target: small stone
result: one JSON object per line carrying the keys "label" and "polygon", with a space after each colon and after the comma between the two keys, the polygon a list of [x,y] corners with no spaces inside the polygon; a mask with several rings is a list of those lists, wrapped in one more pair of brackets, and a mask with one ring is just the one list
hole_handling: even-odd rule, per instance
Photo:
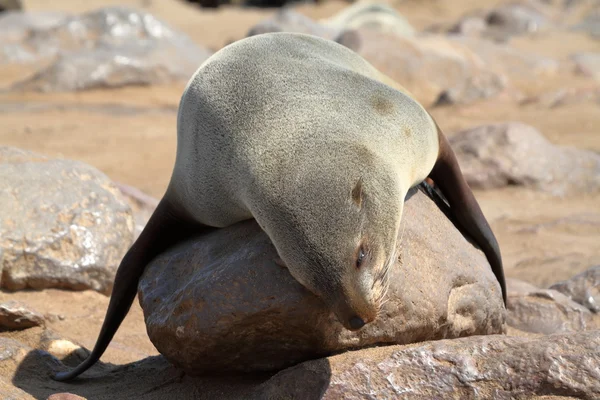
{"label": "small stone", "polygon": [[0,304],[0,330],[17,330],[26,329],[35,326],[43,326],[45,323],[44,317],[40,314],[28,308],[26,304],[13,300]]}
{"label": "small stone", "polygon": [[549,288],[562,293],[574,301],[582,305],[594,313],[600,313],[600,265],[597,265],[586,270],[565,281],[559,282],[551,286]]}
{"label": "small stone", "polygon": [[525,282],[516,284],[517,280],[511,278],[507,283],[508,294],[507,305],[507,324],[522,331],[545,334],[574,332],[596,328],[590,311],[570,299],[558,291],[538,288]]}
{"label": "small stone", "polygon": [[456,133],[449,140],[455,152],[465,179],[472,188],[483,189],[496,188],[511,185],[524,186],[562,196],[569,192],[594,193],[600,191],[600,155],[591,151],[553,145],[541,133],[531,126],[517,122],[511,122],[479,126]]}

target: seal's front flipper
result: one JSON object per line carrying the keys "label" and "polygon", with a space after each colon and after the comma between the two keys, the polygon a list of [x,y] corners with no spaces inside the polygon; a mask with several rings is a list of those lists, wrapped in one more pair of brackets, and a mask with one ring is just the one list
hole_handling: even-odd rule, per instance
{"label": "seal's front flipper", "polygon": [[435,185],[435,189],[439,189],[450,206],[450,210],[464,230],[471,236],[484,252],[501,287],[503,300],[506,306],[506,286],[500,250],[496,239],[472,192],[463,176],[454,153],[448,141],[436,124],[438,132],[439,148],[438,158],[429,176]]}

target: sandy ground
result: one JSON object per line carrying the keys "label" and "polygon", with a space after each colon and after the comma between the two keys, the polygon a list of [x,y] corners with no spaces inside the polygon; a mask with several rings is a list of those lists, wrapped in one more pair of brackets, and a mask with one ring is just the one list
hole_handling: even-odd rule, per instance
{"label": "sandy ground", "polygon": [[[56,94],[25,93],[0,95],[0,143],[27,149],[50,155],[80,160],[95,166],[115,180],[134,186],[156,197],[161,196],[169,180],[175,156],[177,107],[185,82],[170,85]],[[477,191],[476,195],[500,242],[505,262],[507,276],[519,278],[544,286],[568,277],[600,262],[600,195],[582,195],[574,192],[562,199],[520,188],[507,188],[502,190]],[[448,136],[461,129],[488,122],[519,121],[534,125],[554,143],[600,152],[600,114],[598,105],[591,102],[564,106],[551,110],[537,103],[520,106],[514,102],[492,99],[467,106],[438,108],[430,110]],[[53,0],[24,0],[25,8],[32,10],[57,10],[79,12],[110,4],[128,4],[145,9],[189,34],[198,43],[216,50],[232,40],[242,38],[250,27],[274,11],[225,7],[215,11],[206,11],[177,0]],[[91,292],[70,292],[47,290],[42,292],[0,293],[0,301],[19,298],[49,317],[48,326],[59,334],[77,341],[87,348],[93,347],[108,303],[107,297]],[[501,2],[463,0],[441,1],[430,0],[416,1],[407,0],[393,3],[417,29],[450,22],[467,11],[490,6]],[[119,364],[134,361],[157,353],[146,335],[141,309],[136,302],[102,360]],[[562,59],[577,51],[600,51],[600,43],[581,35],[561,35],[552,33],[518,38],[511,43],[515,47]],[[542,93],[565,87],[585,88],[590,80],[559,78],[516,83],[525,94]],[[298,8],[311,17],[330,16],[347,4],[339,1],[329,1],[320,6],[303,5]],[[0,67],[0,88],[32,72],[25,67]],[[49,385],[47,390],[32,394],[38,399],[55,389]],[[29,343],[35,348],[35,339]]]}

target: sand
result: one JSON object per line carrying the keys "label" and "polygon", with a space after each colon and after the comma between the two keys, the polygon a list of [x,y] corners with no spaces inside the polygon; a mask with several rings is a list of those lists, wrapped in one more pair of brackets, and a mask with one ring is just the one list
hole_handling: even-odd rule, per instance
{"label": "sand", "polygon": [[[136,187],[156,197],[161,196],[169,180],[175,156],[177,107],[185,82],[177,84],[56,94],[26,93],[0,93],[0,143],[55,156],[84,161],[98,168],[114,180]],[[499,240],[504,258],[506,274],[544,287],[600,263],[600,194],[586,195],[572,193],[561,199],[541,192],[512,187],[475,193]],[[466,106],[437,108],[430,110],[449,137],[459,130],[488,122],[519,121],[535,126],[553,143],[600,152],[600,105],[588,102],[551,109],[537,102],[523,105],[501,98],[495,98]],[[60,10],[76,13],[110,4],[128,4],[145,9],[187,33],[198,43],[216,50],[232,40],[242,38],[251,26],[275,11],[228,7],[207,11],[178,0],[119,1],[85,0],[23,0],[28,10]],[[48,328],[89,348],[93,348],[109,299],[97,293],[46,290],[41,292],[0,293],[0,302],[10,299],[21,299],[49,317]],[[487,8],[501,1],[454,0],[450,1],[407,0],[392,3],[418,29],[451,22],[464,13],[479,8]],[[129,363],[157,353],[146,335],[142,312],[137,301],[101,360],[118,364]],[[579,34],[551,34],[518,37],[511,46],[564,60],[577,51],[600,51],[600,42]],[[531,96],[566,87],[588,88],[591,80],[569,76],[516,83],[519,89]],[[310,17],[327,17],[347,5],[342,1],[328,1],[321,5],[302,5],[297,8]],[[71,386],[52,383],[41,377],[26,390],[37,399],[54,392]],[[23,78],[33,71],[27,68],[9,66],[0,68],[0,87]],[[103,392],[101,383],[96,382],[94,392],[87,392],[78,384],[73,391],[94,399],[115,398],[113,394]],[[122,375],[124,389],[134,381],[153,382],[152,374],[141,375],[138,370],[129,380]],[[35,347],[35,336],[13,334]],[[166,398],[163,388],[143,398]]]}

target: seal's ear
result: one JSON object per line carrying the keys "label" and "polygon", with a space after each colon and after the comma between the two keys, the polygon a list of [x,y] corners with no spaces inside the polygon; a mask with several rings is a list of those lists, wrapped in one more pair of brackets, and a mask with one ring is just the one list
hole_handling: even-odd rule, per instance
{"label": "seal's ear", "polygon": [[364,195],[363,193],[362,180],[362,176],[357,182],[353,189],[351,193],[353,202],[360,208],[362,207],[363,199]]}

